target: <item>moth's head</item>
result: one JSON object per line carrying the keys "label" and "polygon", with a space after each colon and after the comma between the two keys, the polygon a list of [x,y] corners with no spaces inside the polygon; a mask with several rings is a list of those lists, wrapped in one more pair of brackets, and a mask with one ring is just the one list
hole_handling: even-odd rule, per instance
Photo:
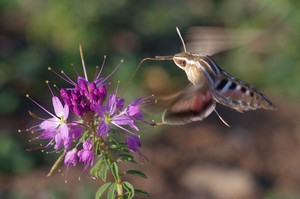
{"label": "moth's head", "polygon": [[203,73],[200,72],[197,68],[197,60],[199,56],[200,55],[192,54],[187,52],[184,52],[176,54],[173,56],[173,60],[176,65],[183,70],[184,70],[189,80],[195,85],[197,85],[201,79],[200,77]]}
{"label": "moth's head", "polygon": [[173,56],[173,60],[176,65],[180,68],[184,70],[188,69],[187,68],[192,66],[191,62],[193,62],[193,57],[195,57],[191,54],[187,52],[184,52],[176,54]]}

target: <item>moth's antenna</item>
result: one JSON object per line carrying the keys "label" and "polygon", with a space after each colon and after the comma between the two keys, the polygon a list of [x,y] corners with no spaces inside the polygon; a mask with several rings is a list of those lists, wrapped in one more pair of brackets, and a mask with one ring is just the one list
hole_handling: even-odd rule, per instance
{"label": "moth's antenna", "polygon": [[177,32],[181,40],[184,50],[184,52],[187,52],[186,48],[185,43],[182,36],[178,27],[176,27]]}
{"label": "moth's antenna", "polygon": [[154,60],[159,61],[168,60],[172,60],[172,57],[170,56],[157,56],[154,58],[144,58],[139,64],[136,68],[134,72],[130,78],[129,81],[126,86],[121,96],[123,96],[126,92],[128,90],[129,86],[131,83],[136,74],[141,66],[142,66],[143,62],[147,61],[148,60]]}
{"label": "moth's antenna", "polygon": [[230,127],[230,126],[219,114],[215,108],[214,110],[215,112],[221,121],[228,127]]}
{"label": "moth's antenna", "polygon": [[[168,60],[172,60],[174,56],[173,55],[170,55],[166,56],[156,56],[153,58],[145,58],[140,62],[135,71],[129,80],[128,84],[126,86],[122,95],[123,96],[126,92],[134,77],[144,61],[150,60],[161,61]],[[177,26],[176,28],[177,32],[180,38],[183,45],[184,51],[187,52],[186,49],[186,47],[184,41],[178,28]]]}

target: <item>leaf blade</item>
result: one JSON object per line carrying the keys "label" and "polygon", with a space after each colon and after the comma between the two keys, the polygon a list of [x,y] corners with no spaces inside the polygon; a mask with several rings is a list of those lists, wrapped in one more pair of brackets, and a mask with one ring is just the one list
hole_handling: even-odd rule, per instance
{"label": "leaf blade", "polygon": [[114,181],[119,181],[120,179],[118,168],[117,164],[115,163],[117,162],[113,162],[111,166],[111,170],[114,178],[116,180]]}
{"label": "leaf blade", "polygon": [[103,194],[112,183],[110,182],[108,182],[106,183],[101,186],[100,187],[97,191],[95,195],[95,199],[101,199],[101,197]]}
{"label": "leaf blade", "polygon": [[147,176],[142,172],[138,170],[128,170],[124,173],[126,174],[138,176],[143,178],[147,178]]}
{"label": "leaf blade", "polygon": [[126,181],[124,181],[123,184],[124,189],[126,189],[128,193],[128,199],[132,199],[133,198],[135,194],[135,190],[132,184]]}
{"label": "leaf blade", "polygon": [[116,191],[115,193],[116,187],[116,183],[115,182],[113,183],[112,184],[109,188],[108,194],[107,195],[107,199],[115,199],[115,195]]}
{"label": "leaf blade", "polygon": [[137,189],[135,189],[135,194],[145,196],[149,196],[151,195],[147,192],[143,190]]}

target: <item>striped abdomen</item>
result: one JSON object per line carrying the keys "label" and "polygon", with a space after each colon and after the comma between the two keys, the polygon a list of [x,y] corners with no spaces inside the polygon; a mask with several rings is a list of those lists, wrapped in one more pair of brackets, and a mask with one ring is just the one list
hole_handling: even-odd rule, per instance
{"label": "striped abdomen", "polygon": [[223,72],[223,73],[217,80],[214,85],[213,93],[216,101],[224,105],[241,112],[249,110],[254,110],[260,108],[273,110],[277,109],[275,105],[262,93],[253,87],[253,86],[242,81],[234,78],[227,74],[228,73]]}

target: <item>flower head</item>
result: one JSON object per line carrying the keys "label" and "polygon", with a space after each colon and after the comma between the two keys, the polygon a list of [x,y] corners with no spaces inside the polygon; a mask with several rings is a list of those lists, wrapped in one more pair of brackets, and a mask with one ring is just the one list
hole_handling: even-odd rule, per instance
{"label": "flower head", "polygon": [[82,64],[84,73],[84,77],[77,75],[77,83],[70,78],[63,72],[64,76],[60,75],[54,71],[57,75],[73,86],[70,88],[64,88],[60,89],[60,93],[62,98],[69,107],[71,112],[79,116],[84,120],[90,120],[94,115],[95,110],[93,109],[95,104],[102,105],[106,98],[107,94],[106,86],[110,84],[106,82],[111,76],[118,68],[122,62],[113,70],[111,74],[104,78],[100,77],[100,75],[104,66],[105,61],[105,57],[101,68],[95,76],[93,81],[89,81],[86,71],[85,63],[84,63],[82,51],[81,52]]}
{"label": "flower head", "polygon": [[[130,104],[129,104],[125,110],[125,114],[127,115],[135,121],[142,121],[143,116],[144,116],[142,112],[141,111],[140,105],[144,102],[144,99],[140,98],[135,100]],[[131,128],[137,131],[139,130],[137,126],[134,123],[130,125]]]}
{"label": "flower head", "polygon": [[127,137],[126,140],[127,145],[130,150],[134,152],[137,152],[138,150],[141,146],[141,142],[138,136],[132,135],[131,135]]}
{"label": "flower head", "polygon": [[94,156],[93,149],[92,151],[93,146],[91,141],[88,140],[83,143],[83,150],[82,148],[79,152],[78,150],[77,156],[79,157],[79,160],[82,164],[83,162],[85,166],[84,168],[85,170],[89,167],[93,165],[94,160]]}
{"label": "flower head", "polygon": [[94,108],[100,119],[99,124],[98,131],[98,135],[101,136],[105,135],[109,130],[110,129],[110,125],[114,125],[119,127],[121,126],[128,125],[132,125],[135,121],[129,117],[122,112],[120,112],[122,107],[124,103],[124,99],[120,98],[117,98],[115,94],[111,94],[109,98],[107,104],[104,106],[98,105],[98,104],[94,106]]}
{"label": "flower head", "polygon": [[51,116],[51,118],[45,119],[39,118],[44,121],[37,125],[27,130],[30,131],[41,131],[41,134],[35,139],[47,139],[48,141],[46,147],[53,145],[55,150],[61,149],[62,145],[66,151],[69,148],[72,140],[78,138],[81,134],[82,128],[78,126],[76,122],[70,123],[66,122],[69,116],[69,109],[67,105],[63,106],[58,97],[53,95],[52,102],[55,115],[43,107],[38,103],[32,99],[28,95],[26,96],[30,99],[41,108]]}
{"label": "flower head", "polygon": [[77,154],[77,150],[78,149],[74,148],[73,149],[67,152],[64,159],[64,163],[68,168],[71,165],[75,167],[78,161]]}
{"label": "flower head", "polygon": [[52,137],[52,135],[55,140],[55,144],[54,148],[56,149],[60,148],[63,143],[64,143],[65,148],[68,148],[69,136],[69,129],[67,124],[67,120],[69,115],[69,108],[66,104],[64,107],[58,98],[59,97],[53,96],[52,99],[52,103],[54,108],[55,114],[52,118],[47,119],[40,124],[40,128],[44,130],[40,137],[40,138],[45,137],[51,138]]}

